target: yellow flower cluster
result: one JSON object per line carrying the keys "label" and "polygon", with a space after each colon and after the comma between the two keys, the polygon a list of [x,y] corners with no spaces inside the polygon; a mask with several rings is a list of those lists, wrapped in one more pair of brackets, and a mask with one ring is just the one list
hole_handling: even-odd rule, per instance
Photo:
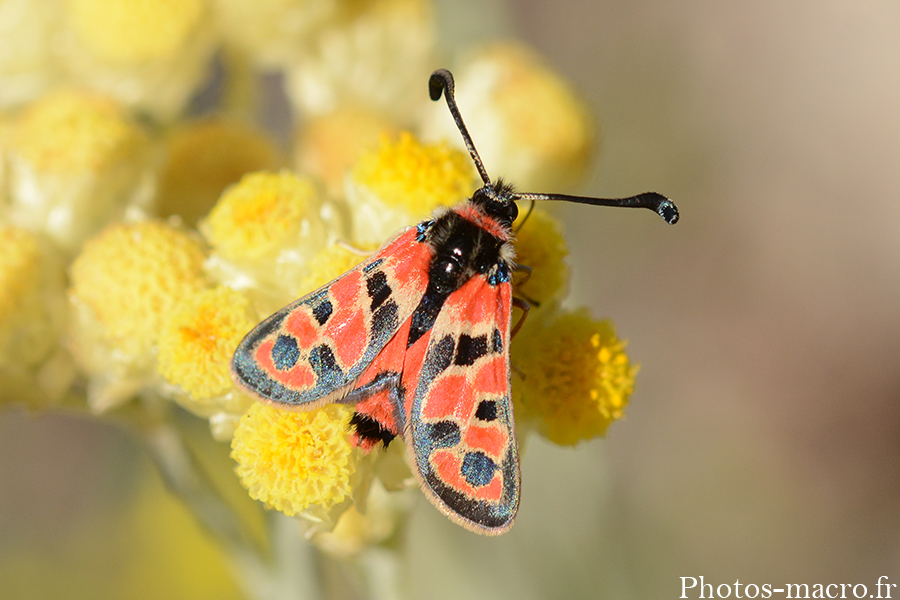
{"label": "yellow flower cluster", "polygon": [[[299,1],[185,0],[66,0],[59,15],[31,22],[27,41],[13,26],[7,42],[48,70],[26,80],[10,75],[22,69],[13,52],[0,54],[0,109],[15,108],[0,119],[0,389],[23,398],[83,392],[93,413],[108,413],[124,406],[162,416],[174,402],[209,422],[214,438],[230,442],[237,475],[252,497],[283,513],[312,517],[323,530],[339,525],[322,543],[348,554],[391,537],[405,508],[386,499],[410,477],[400,439],[387,451],[365,457],[351,444],[351,408],[337,405],[296,413],[253,401],[234,387],[229,372],[232,355],[243,336],[265,316],[349,270],[398,230],[424,219],[433,209],[465,200],[481,183],[444,103],[431,103],[426,92],[436,45],[433,8],[429,0]],[[560,309],[569,275],[561,223],[549,213],[522,205],[515,229],[516,261],[534,270],[514,274],[515,294],[539,303],[512,344],[515,415],[521,426],[567,446],[603,433],[627,406],[636,373],[610,323]],[[533,54],[515,43],[500,43],[459,58],[455,66],[459,102],[488,171],[530,191],[559,191],[582,174],[596,136],[590,115],[568,86]],[[283,138],[291,153],[252,124],[259,107],[253,104],[260,66],[282,72],[284,99],[299,130]],[[218,46],[224,78],[225,115],[188,121],[181,117],[208,77],[207,61]]]}
{"label": "yellow flower cluster", "polygon": [[199,403],[230,390],[229,364],[239,342],[254,324],[248,312],[249,302],[244,296],[224,285],[192,294],[183,299],[168,318],[160,335],[157,369],[168,381],[179,386]]}
{"label": "yellow flower cluster", "polygon": [[316,115],[326,114],[346,105],[359,105],[373,108],[406,127],[424,101],[411,90],[420,90],[434,66],[436,41],[433,3],[429,0],[362,0],[340,3],[335,17],[300,44],[293,40],[294,53],[287,61],[285,92],[297,113]]}
{"label": "yellow flower cluster", "polygon": [[523,206],[520,210],[520,216],[515,225],[515,240],[516,262],[531,268],[531,273],[517,278],[516,291],[526,299],[543,305],[549,302],[560,300],[565,293],[569,275],[568,265],[564,261],[569,253],[560,222],[544,210],[536,208],[529,213],[527,206]]}
{"label": "yellow flower cluster", "polygon": [[204,78],[207,63],[215,49],[215,34],[207,0],[66,0],[62,5],[61,17],[57,23],[59,61],[65,78],[110,94],[134,107],[161,120],[168,121],[179,115],[190,97],[192,90]]}
{"label": "yellow flower cluster", "polygon": [[321,248],[338,235],[337,216],[330,204],[320,194],[318,187],[310,178],[283,171],[278,173],[260,172],[248,174],[238,183],[227,189],[199,227],[213,250],[208,267],[214,277],[236,289],[247,289],[259,304],[259,308],[271,312],[293,299],[296,282],[306,274],[306,262]]}
{"label": "yellow flower cluster", "polygon": [[288,515],[294,515],[307,510],[314,505],[327,510],[349,498],[351,493],[351,479],[357,457],[346,436],[352,411],[340,405],[331,405],[310,412],[292,412],[257,403],[242,417],[232,442],[232,456],[238,465],[236,472],[253,497]]}
{"label": "yellow flower cluster", "polygon": [[66,7],[73,30],[80,41],[97,57],[115,64],[128,64],[160,58],[172,58],[180,50],[199,23],[204,11],[204,0],[131,0],[127,1],[97,0],[67,0]]}
{"label": "yellow flower cluster", "polygon": [[452,149],[444,142],[432,145],[424,145],[407,132],[403,132],[396,141],[385,137],[378,148],[362,154],[351,173],[351,184],[348,188],[348,199],[354,207],[354,239],[362,243],[376,243],[387,238],[399,227],[421,220],[437,207],[451,205],[467,198],[476,188],[476,174],[470,158],[466,154]]}
{"label": "yellow flower cluster", "polygon": [[114,99],[99,93],[78,92],[70,90],[50,94],[33,103],[12,120],[7,151],[8,186],[11,206],[10,220],[27,228],[41,230],[66,250],[74,250],[106,224],[121,218],[129,211],[143,212],[152,189],[149,179],[153,166],[147,161],[150,152],[148,134],[126,107]]}
{"label": "yellow flower cluster", "polygon": [[[0,223],[0,403],[7,401],[30,402],[40,406],[56,401],[70,382],[70,368],[56,346],[66,315],[63,292],[64,286],[62,263],[47,243],[30,231]],[[43,364],[54,351],[59,355],[59,359]],[[41,373],[41,365],[48,367]]]}
{"label": "yellow flower cluster", "polygon": [[63,91],[49,95],[32,105],[21,115],[15,134],[15,146],[22,159],[32,164],[35,169],[40,171],[64,173],[98,172],[117,162],[124,162],[135,159],[133,155],[143,138],[143,132],[134,122],[125,107],[108,97],[69,91]]}
{"label": "yellow flower cluster", "polygon": [[560,445],[571,445],[604,434],[613,421],[622,417],[632,391],[637,367],[632,365],[624,351],[625,344],[616,337],[612,324],[608,321],[596,321],[584,310],[547,316],[542,314],[523,328],[521,337],[512,344],[511,356],[513,363],[522,374],[521,384],[513,386],[515,414],[520,424],[533,426],[547,439]]}
{"label": "yellow flower cluster", "polygon": [[244,174],[255,171],[276,171],[285,166],[286,160],[270,136],[242,122],[220,118],[209,118],[178,125],[165,138],[166,162],[161,174],[157,209],[161,217],[177,215],[186,225],[195,226],[200,219],[207,214],[227,187],[238,182]]}
{"label": "yellow flower cluster", "polygon": [[207,284],[203,271],[204,250],[198,237],[164,222],[148,220],[133,224],[114,224],[89,241],[70,267],[71,285],[68,293],[74,312],[70,326],[71,348],[77,362],[93,380],[88,399],[92,408],[101,412],[121,404],[146,385],[147,373],[154,373],[156,346],[166,321],[182,299],[203,289]]}
{"label": "yellow flower cluster", "polygon": [[244,258],[257,259],[264,256],[272,257],[273,251],[283,246],[289,237],[298,237],[303,234],[317,237],[312,245],[318,246],[322,241],[321,229],[308,222],[316,193],[311,183],[288,172],[276,173],[256,173],[248,175],[237,185],[228,190],[210,213],[204,229],[209,242],[225,259],[238,260]]}
{"label": "yellow flower cluster", "polygon": [[88,311],[102,332],[102,338],[112,347],[129,356],[149,351],[158,340],[164,321],[182,298],[202,289],[206,283],[202,270],[204,251],[199,240],[186,232],[160,221],[145,221],[133,225],[123,224],[113,225],[87,243],[71,267],[71,296],[76,305]]}

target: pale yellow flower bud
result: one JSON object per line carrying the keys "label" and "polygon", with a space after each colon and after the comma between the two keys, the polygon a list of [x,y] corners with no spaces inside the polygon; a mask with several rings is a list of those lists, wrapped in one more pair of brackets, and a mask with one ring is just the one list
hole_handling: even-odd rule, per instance
{"label": "pale yellow flower bud", "polygon": [[64,249],[73,250],[105,225],[128,214],[141,214],[147,209],[154,192],[155,169],[148,135],[116,100],[93,94],[65,91],[45,97],[29,106],[12,125],[7,153],[7,176],[11,208],[10,217],[13,222],[34,230],[43,231]]}
{"label": "pale yellow flower bud", "polygon": [[[525,192],[562,192],[583,177],[593,152],[596,136],[594,121],[588,108],[563,79],[545,65],[540,57],[520,44],[511,42],[502,42],[487,46],[467,59],[454,71],[457,100],[477,149],[492,179],[503,177]],[[428,109],[422,128],[423,140],[446,139],[458,148],[464,148],[460,135],[444,104],[440,101]]]}

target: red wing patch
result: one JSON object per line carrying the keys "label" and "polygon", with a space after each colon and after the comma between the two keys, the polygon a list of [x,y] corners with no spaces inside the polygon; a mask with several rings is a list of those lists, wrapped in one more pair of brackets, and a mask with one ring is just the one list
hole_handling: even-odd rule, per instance
{"label": "red wing patch", "polygon": [[413,395],[407,402],[409,420],[407,443],[426,492],[435,504],[452,519],[470,529],[489,534],[500,534],[510,527],[518,507],[520,480],[517,448],[510,396],[509,354],[511,306],[511,284],[490,285],[484,276],[475,276],[448,297],[433,327]]}
{"label": "red wing patch", "polygon": [[367,452],[371,450],[380,442],[386,447],[393,439],[401,434],[405,421],[400,387],[410,323],[408,319],[391,340],[376,357],[358,381],[359,385],[344,398],[342,402],[355,404],[355,413],[351,421],[354,431],[353,442]]}
{"label": "red wing patch", "polygon": [[237,385],[249,393],[266,400],[292,405],[316,406],[340,399],[354,388],[359,388],[358,380],[392,339],[417,306],[427,286],[428,269],[432,255],[431,247],[417,239],[416,228],[409,228],[360,265],[325,286],[285,307],[258,325],[243,339],[232,360],[232,376]]}

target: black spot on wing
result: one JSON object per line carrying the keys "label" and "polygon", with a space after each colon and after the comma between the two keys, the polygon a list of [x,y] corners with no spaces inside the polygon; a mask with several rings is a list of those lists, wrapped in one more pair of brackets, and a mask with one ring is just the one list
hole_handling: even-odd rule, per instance
{"label": "black spot on wing", "polygon": [[455,344],[452,336],[446,335],[435,344],[429,351],[427,360],[433,368],[433,376],[436,376],[444,371],[451,365],[454,354],[454,350]]}
{"label": "black spot on wing", "polygon": [[497,419],[497,410],[496,401],[492,400],[482,400],[479,404],[475,414],[476,418],[482,421],[489,422]]}
{"label": "black spot on wing", "polygon": [[313,315],[320,326],[325,324],[333,312],[333,306],[329,299],[325,299],[313,308]]}
{"label": "black spot on wing", "polygon": [[333,352],[329,346],[325,344],[321,344],[311,349],[309,357],[309,363],[315,374],[317,379],[316,387],[326,385],[331,388],[335,387],[339,384],[343,377],[343,372],[338,364]]}
{"label": "black spot on wing", "polygon": [[372,316],[371,333],[373,340],[379,340],[393,335],[399,326],[398,305],[392,300],[385,303],[376,310]]}
{"label": "black spot on wing", "polygon": [[461,334],[459,338],[457,346],[456,356],[454,362],[456,365],[467,366],[474,364],[480,358],[486,355],[488,350],[487,339],[487,335],[482,335],[474,338],[466,334]]}
{"label": "black spot on wing", "polygon": [[301,356],[296,338],[292,336],[282,334],[278,336],[275,343],[272,348],[271,353],[272,361],[277,369],[283,371],[293,368]]}
{"label": "black spot on wing", "polygon": [[424,426],[424,433],[428,438],[432,447],[437,448],[450,448],[457,445],[461,439],[461,434],[459,426],[453,421],[446,420],[433,423],[426,423]]}
{"label": "black spot on wing", "polygon": [[367,292],[371,300],[371,310],[374,311],[386,301],[390,296],[392,291],[387,282],[387,275],[382,271],[376,271],[368,278],[366,284],[367,288]]}
{"label": "black spot on wing", "polygon": [[410,332],[406,347],[410,347],[423,336],[426,332],[430,331],[448,295],[449,294],[439,293],[429,289],[422,298],[419,304],[412,314]]}

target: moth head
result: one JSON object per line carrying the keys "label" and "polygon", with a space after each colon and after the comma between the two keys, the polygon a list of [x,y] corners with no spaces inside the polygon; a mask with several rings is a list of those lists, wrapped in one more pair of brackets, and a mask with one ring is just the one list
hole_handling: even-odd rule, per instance
{"label": "moth head", "polygon": [[471,202],[480,207],[483,212],[507,228],[511,227],[518,215],[518,210],[515,193],[512,186],[505,183],[499,178],[496,182],[487,184],[477,190],[473,195]]}

